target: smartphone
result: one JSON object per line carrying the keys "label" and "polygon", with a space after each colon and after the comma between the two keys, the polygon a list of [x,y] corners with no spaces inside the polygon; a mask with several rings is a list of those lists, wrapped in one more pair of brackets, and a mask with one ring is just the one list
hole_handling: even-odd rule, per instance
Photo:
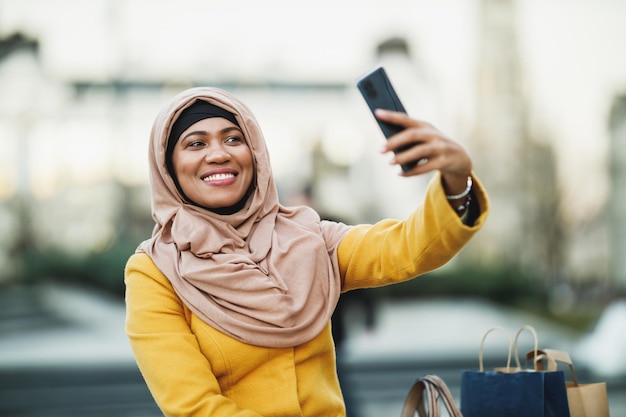
{"label": "smartphone", "polygon": [[[357,80],[356,85],[366,102],[372,113],[378,108],[406,113],[405,109],[390,81],[383,67],[377,67]],[[386,139],[403,130],[404,127],[381,121],[374,116]],[[403,164],[401,167],[403,171],[407,171],[413,168],[418,162]],[[404,147],[397,150],[402,151]]]}

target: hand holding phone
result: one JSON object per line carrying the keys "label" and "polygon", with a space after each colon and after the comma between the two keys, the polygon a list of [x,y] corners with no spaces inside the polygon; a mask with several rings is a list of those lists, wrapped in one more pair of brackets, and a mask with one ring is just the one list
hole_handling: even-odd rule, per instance
{"label": "hand holding phone", "polygon": [[[383,67],[378,67],[357,80],[356,84],[373,115],[377,108],[406,113],[405,109],[393,87]],[[403,130],[404,127],[381,121],[374,116],[386,139]],[[402,170],[406,172],[412,169],[418,162],[409,163],[401,165]],[[401,151],[406,148],[401,148],[396,151]]]}

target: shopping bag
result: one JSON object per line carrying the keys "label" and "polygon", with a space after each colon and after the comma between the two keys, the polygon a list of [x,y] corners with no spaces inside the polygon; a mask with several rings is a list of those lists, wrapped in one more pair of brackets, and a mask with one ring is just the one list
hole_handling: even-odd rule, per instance
{"label": "shopping bag", "polygon": [[[566,386],[569,408],[571,417],[610,417],[607,389],[605,382],[580,384],[576,375],[573,363],[568,353],[566,352],[553,349],[540,349],[542,350],[528,352],[526,356],[528,360],[532,359],[535,364],[535,369],[542,370],[546,367],[548,371],[553,371],[557,369],[557,363],[562,363],[568,365],[571,375],[572,381],[566,381]],[[544,358],[547,365],[547,367],[543,365]]]}
{"label": "shopping bag", "polygon": [[449,417],[463,417],[453,397],[444,381],[439,377],[435,375],[428,375],[418,379],[411,388],[405,400],[402,411],[401,417],[413,417],[417,410],[419,417],[442,417],[439,399],[443,402]]}
{"label": "shopping bag", "polygon": [[[517,346],[520,334],[525,330],[529,330],[533,334],[535,342],[534,352],[538,351],[537,333],[532,326],[524,326],[518,330],[513,342],[509,343],[507,366],[488,371],[484,370],[483,359],[483,349],[486,336],[494,329],[503,330],[510,340],[505,330],[499,327],[490,329],[484,334],[480,345],[479,356],[479,370],[466,370],[462,372],[461,387],[461,411],[464,417],[570,417],[564,375],[563,371],[537,371],[533,369],[523,369],[519,361]],[[517,366],[511,369],[511,358],[513,345],[515,349],[515,359]]]}

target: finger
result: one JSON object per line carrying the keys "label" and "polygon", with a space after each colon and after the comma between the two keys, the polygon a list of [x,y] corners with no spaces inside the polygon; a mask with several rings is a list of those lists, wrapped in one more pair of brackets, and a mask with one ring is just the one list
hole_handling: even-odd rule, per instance
{"label": "finger", "polygon": [[[412,168],[405,171],[405,174],[417,174],[426,172],[433,169],[437,165],[432,163],[437,160],[437,156],[432,147],[427,144],[418,144],[404,148],[396,149],[393,158],[388,162],[392,165],[401,165],[405,170],[407,166]],[[417,170],[415,168],[417,167],[421,167]]]}
{"label": "finger", "polygon": [[398,153],[410,150],[417,151],[424,148],[425,145],[437,140],[439,137],[438,132],[428,127],[409,127],[394,135],[388,138],[382,149],[384,152],[391,151]]}
{"label": "finger", "polygon": [[406,147],[397,149],[393,159],[393,163],[405,166],[417,163],[421,168],[417,170],[412,169],[405,172],[409,173],[422,173],[433,170],[444,170],[448,171],[458,165],[463,163],[463,152],[459,152],[460,148],[439,135],[434,135],[430,140],[420,137],[425,141]]}
{"label": "finger", "polygon": [[421,175],[432,171],[436,170],[436,163],[428,158],[422,158],[415,162],[407,164],[396,164],[404,167],[408,166],[410,167],[408,170],[402,169],[399,171],[399,175],[405,177]]}
{"label": "finger", "polygon": [[377,119],[393,124],[399,125],[404,127],[417,126],[425,126],[430,124],[423,121],[417,120],[412,118],[405,113],[388,110],[379,108],[375,110],[375,115]]}

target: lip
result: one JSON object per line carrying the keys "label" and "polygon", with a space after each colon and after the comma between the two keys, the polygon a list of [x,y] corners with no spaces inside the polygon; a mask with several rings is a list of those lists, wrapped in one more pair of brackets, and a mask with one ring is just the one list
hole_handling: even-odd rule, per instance
{"label": "lip", "polygon": [[[223,168],[221,169],[217,169],[211,170],[202,174],[199,178],[206,184],[221,186],[233,184],[237,180],[238,172],[233,169]],[[208,177],[216,177],[210,180],[209,181]]]}

